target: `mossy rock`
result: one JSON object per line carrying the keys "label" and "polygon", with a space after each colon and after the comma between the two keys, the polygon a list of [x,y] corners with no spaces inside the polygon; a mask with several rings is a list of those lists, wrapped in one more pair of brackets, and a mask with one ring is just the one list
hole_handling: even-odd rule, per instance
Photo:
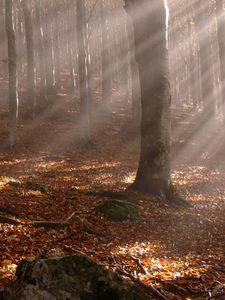
{"label": "mossy rock", "polygon": [[33,181],[27,181],[26,184],[26,186],[29,190],[38,191],[42,193],[48,193],[50,191],[48,187],[44,185],[37,183]]}
{"label": "mossy rock", "polygon": [[58,256],[42,259],[34,259],[22,261],[19,265],[16,272],[17,280],[9,285],[6,291],[3,299],[12,300],[14,299],[19,300],[66,300],[64,299],[73,300],[145,300],[149,299],[137,287],[126,280],[122,279],[119,275],[101,266],[84,255],[67,256]]}
{"label": "mossy rock", "polygon": [[106,215],[110,220],[115,221],[122,221],[129,220],[133,221],[141,219],[140,218],[138,211],[137,206],[127,201],[123,200],[115,199],[111,199],[113,200],[107,200],[99,204],[95,207],[95,210],[100,212]]}

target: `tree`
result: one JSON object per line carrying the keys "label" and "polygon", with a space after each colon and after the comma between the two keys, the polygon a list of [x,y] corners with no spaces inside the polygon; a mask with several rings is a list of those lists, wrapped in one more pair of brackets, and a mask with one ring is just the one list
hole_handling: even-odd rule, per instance
{"label": "tree", "polygon": [[105,10],[104,4],[104,0],[100,0],[100,11],[101,29],[101,33],[102,37],[101,42],[101,62],[102,82],[102,99],[103,109],[106,111],[110,110],[109,109],[109,105],[111,101],[111,71],[109,53],[109,46],[108,35],[107,30],[108,30],[107,26]]}
{"label": "tree", "polygon": [[25,25],[26,47],[27,45],[27,86],[28,90],[27,97],[27,102],[28,116],[30,116],[34,117],[36,112],[35,111],[36,107],[35,98],[35,73],[34,68],[35,70],[34,61],[34,48],[33,33],[33,29],[31,16],[31,12],[29,6],[28,7],[29,4],[27,0],[22,0],[22,5],[24,17]]}
{"label": "tree", "polygon": [[131,17],[134,28],[136,59],[139,71],[141,90],[142,116],[141,127],[141,151],[139,165],[135,181],[132,186],[136,190],[152,194],[157,195],[167,200],[171,200],[170,155],[170,103],[171,99],[170,92],[168,65],[167,32],[167,26],[166,21],[167,17],[166,4],[164,0],[125,0],[125,9]]}
{"label": "tree", "polygon": [[77,24],[78,52],[79,75],[80,91],[80,117],[81,121],[80,130],[80,137],[82,144],[87,145],[90,141],[90,127],[89,129],[90,123],[89,107],[88,98],[88,90],[87,73],[87,69],[85,49],[85,32],[84,28],[85,16],[85,8],[82,0],[76,0],[76,10],[77,14],[76,18]]}
{"label": "tree", "polygon": [[18,90],[17,67],[17,60],[15,36],[14,24],[13,15],[13,0],[5,0],[5,19],[6,29],[8,44],[8,59],[9,81],[9,117],[8,121],[9,141],[9,145],[12,147],[15,143],[15,133],[17,124],[18,110]]}
{"label": "tree", "polygon": [[224,35],[225,29],[225,20],[224,5],[224,1],[222,0],[216,0],[216,12],[217,28],[217,32],[219,49],[220,67],[221,82],[222,88],[222,95],[223,111],[224,121],[225,119],[225,59],[224,55],[225,51],[225,33]]}
{"label": "tree", "polygon": [[209,32],[209,21],[208,2],[201,0],[194,1],[195,19],[197,29],[197,33],[199,45],[199,51],[200,67],[201,79],[202,101],[203,106],[202,117],[202,121],[203,123],[211,117],[215,116],[215,102],[213,98],[213,80],[212,67],[211,44]]}

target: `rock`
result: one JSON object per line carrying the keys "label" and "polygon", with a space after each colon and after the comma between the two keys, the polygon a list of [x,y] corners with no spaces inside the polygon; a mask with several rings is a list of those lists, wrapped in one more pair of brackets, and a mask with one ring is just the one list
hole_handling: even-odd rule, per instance
{"label": "rock", "polygon": [[113,200],[107,200],[99,204],[95,207],[95,210],[100,212],[104,214],[110,219],[114,221],[116,221],[132,220],[132,221],[140,219],[140,217],[138,213],[137,206],[127,201],[123,200],[115,199],[111,199]]}
{"label": "rock", "polygon": [[84,255],[80,254],[72,256],[58,256],[41,259],[33,259],[22,261],[19,265],[16,272],[17,280],[9,285],[6,289],[4,299],[9,300],[67,300],[145,300],[150,299],[145,295],[134,285],[123,279],[117,274],[109,270],[107,270]]}
{"label": "rock", "polygon": [[43,185],[40,184],[32,181],[27,181],[26,184],[26,188],[27,188],[34,191],[38,191],[42,193],[47,193],[49,192],[49,188],[47,186]]}

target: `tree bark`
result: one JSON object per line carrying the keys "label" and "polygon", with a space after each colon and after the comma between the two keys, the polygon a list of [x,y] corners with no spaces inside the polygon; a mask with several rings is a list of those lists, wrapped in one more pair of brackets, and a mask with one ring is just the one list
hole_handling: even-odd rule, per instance
{"label": "tree bark", "polygon": [[9,81],[9,116],[8,123],[9,139],[9,143],[10,147],[14,146],[15,142],[15,133],[17,124],[18,110],[18,90],[17,67],[17,59],[16,48],[15,35],[13,15],[13,9],[12,0],[5,0],[5,18],[6,30],[8,42],[8,59]]}
{"label": "tree bark", "polygon": [[157,195],[168,200],[171,196],[170,183],[170,122],[170,100],[171,102],[169,79],[168,55],[167,40],[166,8],[164,0],[125,0],[125,8],[130,15],[133,22],[134,29],[136,56],[139,71],[141,90],[142,116],[141,127],[141,151],[139,165],[136,177],[132,187],[139,191]]}
{"label": "tree bark", "polygon": [[82,144],[87,145],[90,141],[90,121],[89,110],[88,93],[87,70],[86,58],[85,49],[85,36],[84,23],[85,20],[84,15],[84,7],[83,0],[76,0],[76,4],[77,18],[76,17],[77,25],[78,48],[78,56],[79,72],[80,94],[80,120],[81,118],[80,127],[80,137]]}
{"label": "tree bark", "polygon": [[36,108],[35,89],[35,72],[34,67],[35,69],[34,56],[34,46],[33,33],[33,29],[31,17],[31,12],[28,5],[28,1],[26,0],[22,0],[22,5],[24,17],[25,25],[26,47],[27,45],[27,99],[27,104],[26,102],[29,117],[34,117],[36,112]]}
{"label": "tree bark", "polygon": [[222,94],[222,110],[224,119],[225,121],[225,55],[224,57],[225,51],[225,18],[224,5],[224,1],[222,0],[216,0],[216,13],[217,29],[218,43],[219,49],[220,69],[221,80]]}
{"label": "tree bark", "polygon": [[140,122],[141,114],[140,85],[139,76],[139,72],[136,60],[135,59],[135,53],[134,34],[131,19],[127,17],[127,30],[128,34],[129,52],[130,63],[131,81],[131,88],[132,108],[132,118],[135,124],[141,123]]}
{"label": "tree bark", "polygon": [[202,116],[203,122],[205,122],[211,118],[215,116],[215,103],[213,97],[213,88],[214,90],[213,82],[213,78],[211,64],[212,60],[211,53],[211,46],[209,36],[209,28],[208,23],[209,23],[206,19],[208,11],[208,3],[203,0],[199,0],[195,2],[194,7],[196,13],[195,18],[196,25],[197,29],[197,33],[199,45],[200,65],[201,80],[202,102],[203,107]]}
{"label": "tree bark", "polygon": [[101,44],[101,63],[102,83],[102,101],[103,109],[107,111],[109,110],[109,106],[111,102],[111,65],[109,59],[109,49],[107,33],[107,28],[105,12],[104,7],[104,0],[100,0],[100,10],[101,30],[102,37]]}

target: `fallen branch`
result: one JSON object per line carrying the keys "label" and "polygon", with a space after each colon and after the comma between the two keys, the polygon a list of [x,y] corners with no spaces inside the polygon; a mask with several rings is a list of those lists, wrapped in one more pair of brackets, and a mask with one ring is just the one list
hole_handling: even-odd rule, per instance
{"label": "fallen branch", "polygon": [[35,227],[44,227],[50,229],[64,228],[70,225],[70,223],[68,222],[64,222],[48,221],[32,221],[27,224]]}
{"label": "fallen branch", "polygon": [[140,259],[131,255],[130,256],[131,258],[136,264],[140,270],[142,274],[148,275],[149,274],[145,268],[143,266],[140,261]]}
{"label": "fallen branch", "polygon": [[0,216],[0,223],[3,223],[12,225],[16,225],[21,224],[20,220],[16,219],[17,218],[1,215]]}
{"label": "fallen branch", "polygon": [[152,286],[151,285],[147,285],[144,283],[139,279],[135,277],[129,273],[121,269],[117,269],[117,272],[121,275],[123,275],[129,278],[134,282],[136,283],[141,287],[155,296],[157,296],[158,299],[163,300],[171,300],[165,296],[158,290]]}

